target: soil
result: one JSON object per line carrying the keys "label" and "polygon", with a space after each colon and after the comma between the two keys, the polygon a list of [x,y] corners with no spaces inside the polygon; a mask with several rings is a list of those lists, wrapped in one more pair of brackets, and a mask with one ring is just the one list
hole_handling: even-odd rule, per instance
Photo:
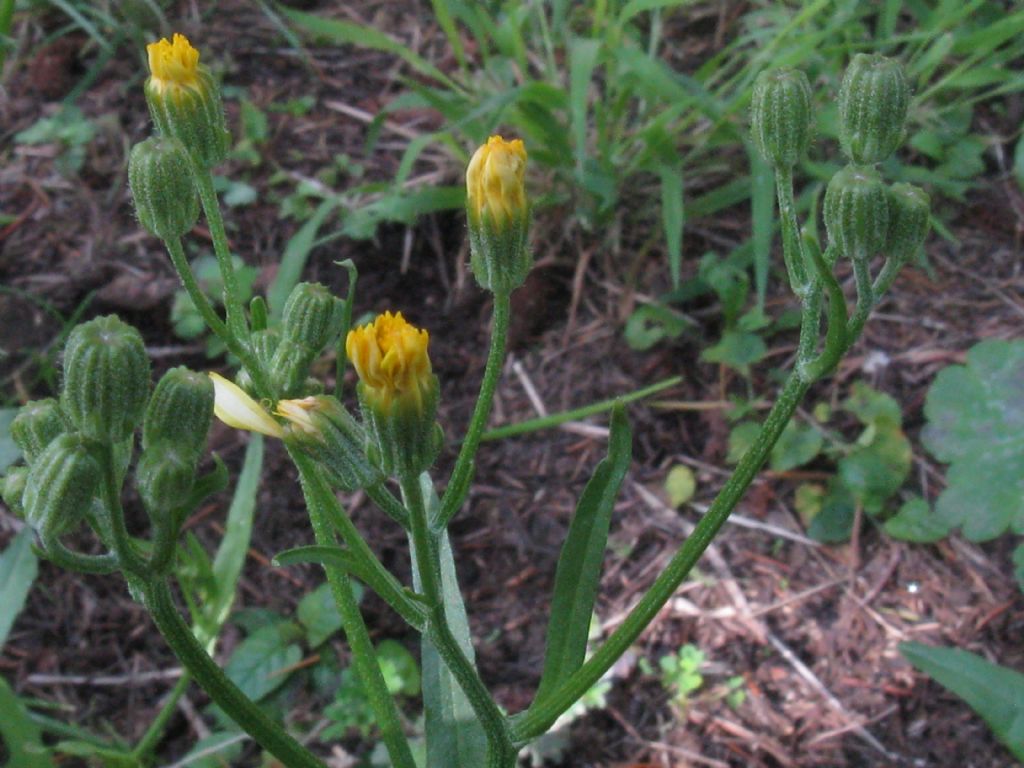
{"label": "soil", "polygon": [[[1016,669],[1024,669],[1024,614],[1010,568],[1011,540],[975,545],[954,536],[930,547],[897,542],[866,520],[851,545],[822,546],[805,539],[792,499],[798,481],[827,478],[827,465],[803,471],[760,475],[736,511],[761,527],[728,525],[694,573],[616,670],[607,704],[572,723],[570,748],[556,766],[896,766],[1007,767],[1012,759],[965,703],[913,670],[896,650],[903,640],[959,646]],[[773,367],[790,365],[794,338],[774,336],[772,352],[747,381],[698,357],[719,331],[717,306],[683,306],[698,325],[678,340],[639,354],[625,344],[621,324],[639,295],[656,295],[668,286],[664,257],[653,248],[633,265],[626,256],[648,240],[644,215],[624,210],[618,251],[560,224],[557,211],[540,214],[534,234],[539,265],[516,298],[511,354],[497,395],[493,424],[506,424],[615,396],[677,374],[684,381],[658,399],[707,405],[680,411],[649,402],[630,407],[635,456],[616,511],[598,606],[604,633],[611,632],[662,567],[723,482],[728,424],[718,403],[728,394],[774,396]],[[0,207],[14,219],[0,228],[0,318],[0,370],[8,403],[49,395],[57,383],[57,355],[69,321],[114,312],[141,329],[158,373],[177,364],[209,369],[202,342],[178,339],[169,320],[176,279],[158,242],[138,229],[126,189],[126,151],[150,130],[141,91],[142,61],[126,44],[76,100],[98,129],[76,174],[61,175],[59,146],[15,143],[14,134],[53,114],[100,54],[85,36],[42,42],[58,21],[35,15],[19,21],[23,35],[0,95]],[[366,121],[400,91],[402,69],[391,56],[355,49],[313,48],[309,70],[256,5],[225,1],[200,22],[195,4],[178,3],[182,28],[262,110],[304,94],[316,99],[304,116],[267,111],[270,135],[257,165],[235,157],[221,172],[260,191],[255,203],[226,211],[234,251],[260,270],[257,288],[270,284],[283,248],[301,223],[279,218],[279,198],[344,154],[364,166],[366,180],[393,177],[407,138],[433,129],[440,118],[428,112],[395,113],[371,154],[366,151]],[[941,211],[956,240],[930,237],[927,264],[906,269],[837,373],[815,387],[807,403],[841,401],[853,381],[864,380],[899,400],[914,448],[914,473],[906,491],[933,500],[943,487],[943,472],[917,442],[926,391],[935,374],[983,338],[1019,336],[1024,305],[1020,266],[1024,203],[997,150],[985,177],[965,203]],[[482,676],[510,712],[527,706],[540,675],[547,610],[557,558],[578,495],[606,447],[601,431],[576,426],[484,444],[470,501],[451,526]],[[51,702],[63,719],[131,740],[141,736],[172,679],[149,674],[178,668],[150,621],[116,577],[78,577],[43,562],[38,581],[0,656],[0,672],[22,696]],[[431,332],[431,357],[442,386],[441,420],[448,436],[460,436],[472,407],[486,349],[489,302],[469,276],[461,215],[426,216],[410,228],[385,224],[371,241],[336,240],[314,251],[304,276],[342,291],[345,276],[333,263],[351,257],[359,268],[359,311],[398,309]],[[294,472],[279,445],[271,443],[238,605],[292,613],[301,595],[321,582],[318,570],[270,568],[273,553],[311,541]],[[451,65],[425,3],[416,14],[397,2],[347,3],[348,19],[373,24],[445,68]],[[704,686],[680,707],[638,661],[658,659],[689,642],[705,652]],[[385,563],[408,579],[405,535],[358,496],[347,499],[355,520]],[[747,212],[739,208],[689,224],[683,252],[697,255],[745,237]],[[159,761],[169,765],[203,734],[204,693],[194,687],[170,723]],[[692,505],[672,511],[661,492],[667,470],[678,463],[694,469],[699,486]],[[415,637],[382,603],[368,596],[363,606],[375,640],[395,637],[415,649]],[[221,493],[189,522],[190,531],[215,547],[229,498]],[[210,445],[236,473],[247,438],[218,424]],[[426,157],[416,173],[459,184],[456,165]],[[722,37],[682,30],[689,55],[701,56]],[[293,702],[298,719],[313,722],[325,702],[308,693]],[[771,315],[796,305],[777,278],[768,304]],[[217,653],[224,659],[243,636],[230,624]],[[21,524],[0,510],[0,548]],[[210,251],[208,232],[200,224],[190,238],[196,253]],[[725,681],[738,675],[745,699],[731,707]],[[1010,122],[989,128],[994,146],[1014,132]],[[145,520],[135,499],[126,498],[132,527]],[[229,124],[239,125],[239,101],[227,99]],[[444,478],[454,458],[449,449],[434,475]],[[369,746],[352,736],[344,749],[363,754]],[[686,259],[684,278],[696,272],[696,259]],[[251,747],[244,764],[259,762]]]}

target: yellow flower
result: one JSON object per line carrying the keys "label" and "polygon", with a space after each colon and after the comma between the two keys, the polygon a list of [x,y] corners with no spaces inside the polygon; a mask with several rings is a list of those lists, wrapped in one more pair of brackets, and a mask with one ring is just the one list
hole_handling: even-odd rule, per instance
{"label": "yellow flower", "polygon": [[396,398],[401,404],[413,404],[419,412],[423,409],[423,399],[432,386],[431,366],[427,351],[429,340],[427,331],[418,329],[406,322],[401,313],[393,314],[386,312],[371,323],[350,331],[346,340],[346,351],[358,374],[368,398],[378,407],[387,409]]}
{"label": "yellow flower", "polygon": [[151,85],[159,94],[169,87],[188,88],[197,86],[199,66],[199,53],[184,35],[175,33],[170,43],[166,38],[147,45],[148,60],[151,73]]}
{"label": "yellow flower", "polygon": [[522,140],[505,141],[501,136],[494,135],[474,153],[468,166],[466,176],[468,208],[471,217],[478,223],[488,218],[495,227],[503,229],[511,220],[523,217],[527,209],[524,178],[527,155]]}
{"label": "yellow flower", "polygon": [[214,411],[216,416],[227,425],[234,428],[257,432],[273,437],[282,438],[285,430],[264,408],[234,383],[214,372],[209,372],[209,376],[213,382],[215,391]]}

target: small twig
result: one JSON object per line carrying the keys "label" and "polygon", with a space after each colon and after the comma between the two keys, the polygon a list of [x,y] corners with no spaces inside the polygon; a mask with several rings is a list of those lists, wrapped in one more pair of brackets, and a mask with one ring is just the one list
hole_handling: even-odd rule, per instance
{"label": "small twig", "polygon": [[107,687],[117,687],[169,680],[174,680],[180,677],[182,673],[182,668],[172,669],[113,676],[63,675],[37,673],[28,676],[26,682],[31,685],[61,685]]}

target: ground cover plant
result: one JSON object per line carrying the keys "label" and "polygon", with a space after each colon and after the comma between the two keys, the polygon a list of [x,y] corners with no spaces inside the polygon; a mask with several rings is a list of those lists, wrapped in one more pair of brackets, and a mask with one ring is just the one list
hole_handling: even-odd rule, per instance
{"label": "ground cover plant", "polygon": [[[328,590],[314,590],[309,595],[309,599],[303,598],[293,618],[286,604],[277,610],[260,612],[250,608],[231,615],[229,624],[223,624],[230,611],[223,601],[233,599],[234,579],[224,577],[225,570],[234,571],[236,579],[241,571],[241,559],[244,555],[244,545],[239,549],[239,530],[245,527],[244,521],[247,515],[263,514],[264,504],[254,504],[256,493],[256,480],[259,474],[258,465],[264,453],[264,446],[257,441],[250,442],[236,492],[227,530],[229,534],[221,539],[196,538],[190,534],[194,523],[189,523],[190,532],[180,551],[182,558],[175,566],[175,576],[185,588],[183,595],[189,602],[189,610],[194,620],[207,626],[198,628],[200,637],[212,631],[215,635],[223,626],[228,632],[221,647],[232,656],[226,667],[232,679],[238,681],[250,698],[260,701],[263,707],[275,717],[280,717],[290,711],[289,721],[301,732],[311,713],[309,710],[294,710],[295,697],[302,690],[320,690],[322,695],[337,695],[337,706],[323,711],[334,724],[331,738],[347,735],[346,748],[359,751],[359,746],[352,741],[354,733],[362,733],[370,742],[380,737],[372,724],[374,718],[372,713],[357,714],[352,703],[366,700],[363,695],[354,691],[359,685],[357,672],[351,666],[340,679],[349,681],[340,687],[324,681],[339,679],[337,663],[352,659],[345,650],[332,669],[330,659],[333,650],[346,647],[336,640],[330,641],[331,633],[336,631],[341,617],[331,608],[332,600]],[[672,712],[674,718],[691,719],[691,727],[695,726],[708,737],[715,731],[705,731],[699,724],[715,700],[722,701],[726,707],[726,692],[732,688],[719,689],[715,680],[734,681],[729,684],[735,687],[735,682],[727,670],[717,665],[722,657],[721,651],[714,651],[715,645],[707,645],[707,638],[700,640],[700,648],[706,649],[703,654],[691,652],[684,654],[678,649],[687,647],[682,640],[674,640],[670,637],[664,637],[662,650],[656,653],[654,660],[676,658],[680,660],[679,665],[661,664],[666,678],[657,681],[655,689],[665,691],[663,696],[676,702],[667,711]],[[179,750],[183,744],[195,742],[195,738],[178,741],[173,735],[169,743],[163,741],[166,737],[158,730],[141,733],[136,730],[136,736],[143,736],[142,742],[138,742],[133,738],[126,742],[102,737],[98,740],[86,732],[67,730],[63,733],[64,740],[60,748],[66,754],[93,755],[95,759],[113,761],[139,749],[143,755],[146,749],[154,748],[155,742],[161,742],[161,750],[170,746],[172,753],[177,743]],[[406,714],[418,711],[418,707],[411,702],[418,694],[419,671],[416,667],[415,652],[411,657],[407,648],[381,642],[379,631],[374,629],[376,622],[370,626],[375,637],[376,653],[384,679],[384,687],[391,693],[400,696]],[[201,750],[217,751],[226,758],[230,755],[239,754],[244,742],[240,741],[237,732],[232,732],[229,721],[219,718],[215,709],[207,712],[208,722],[214,724],[215,732],[200,746]],[[405,557],[404,547],[385,544],[389,524],[386,518],[380,518],[380,524],[372,521],[379,519],[365,516],[359,521],[362,525],[368,525],[381,534],[383,539],[374,538],[375,546],[384,546],[383,555],[391,567],[397,568],[404,581],[412,576],[408,571],[403,572],[402,562]],[[614,712],[617,705],[607,694],[611,688],[618,688],[620,684],[611,682],[616,678],[607,678],[601,681],[603,693],[590,692],[593,696],[590,704],[592,713],[597,712],[599,717],[606,717],[603,713],[607,711]],[[590,644],[592,650],[601,648],[601,641],[621,625],[621,618],[614,618],[615,613],[608,614],[603,610],[599,610],[603,617],[612,616],[609,628],[602,628],[600,621],[591,626]],[[140,534],[148,530],[145,519],[137,515],[144,510],[129,486],[127,502],[130,524],[134,533]],[[270,301],[267,324],[271,326],[280,321],[275,318],[275,303],[277,316],[283,315],[284,298],[288,295],[288,288],[282,290],[281,286],[290,284],[288,280],[277,280],[272,285],[272,291],[280,296],[280,302]],[[360,296],[368,290],[379,296],[370,303],[382,310],[392,305],[386,290],[374,289],[372,280],[368,281],[365,268],[360,284]],[[334,281],[335,291],[340,295],[346,295],[346,283],[340,270],[331,270],[326,260],[320,271],[321,279]],[[385,617],[388,613],[383,603],[374,597],[372,588],[363,599],[363,606],[370,616]],[[527,709],[529,699],[516,701],[509,691],[499,690],[499,697],[505,709],[512,711]],[[478,636],[477,647],[484,649],[482,672],[493,681],[496,674],[502,679],[499,665],[487,662],[487,650],[490,641],[481,644]],[[629,536],[617,542],[613,531],[612,542],[612,552],[627,552],[638,545],[646,546],[639,540],[630,541]],[[206,471],[210,489],[223,481],[223,471],[215,464],[210,464],[207,459]],[[708,498],[713,491],[708,477],[702,472],[697,475],[698,498]],[[281,476],[272,463],[267,469],[277,480],[275,486],[293,485],[296,479],[286,471]],[[689,689],[693,680],[703,677],[704,686],[687,695],[685,706],[678,703],[677,694]],[[167,719],[172,725],[171,734],[175,732],[174,722],[181,722],[181,716],[177,713],[173,702],[167,701],[165,709]],[[751,398],[752,411],[748,411],[748,419],[760,422],[764,407]],[[280,452],[280,443],[274,439],[266,443],[265,449],[273,462],[273,452],[278,451],[278,463],[285,458]],[[218,552],[213,564],[208,563],[209,556],[203,551],[204,543],[211,555],[218,546],[236,550],[229,555]],[[453,530],[456,536],[469,534],[477,524],[467,520]],[[317,363],[318,376],[327,378],[329,387],[332,379],[330,372],[335,362],[328,359],[329,368]],[[450,383],[459,378],[456,373],[459,369],[448,366],[446,376],[443,368],[439,372],[443,381]],[[514,638],[502,639],[498,642],[509,647],[509,659],[515,659],[518,652]],[[561,759],[569,764],[588,759],[570,749]],[[303,575],[303,580],[312,579],[312,584],[316,583],[314,571],[290,566],[292,571]],[[288,544],[283,545],[279,543],[263,550],[270,555],[288,548]],[[480,510],[489,508],[485,496],[473,502],[473,509]],[[774,387],[768,382],[763,389],[759,387],[746,389],[749,396],[758,391],[770,392]],[[250,317],[259,318],[262,309],[259,301],[250,308]],[[232,232],[231,220],[243,212],[236,209],[227,215],[227,231]],[[638,488],[630,488],[628,483],[625,488],[628,499],[630,494],[642,494],[636,498],[647,499]],[[186,691],[186,701],[196,695],[187,693],[188,680],[184,680],[174,688]],[[500,685],[517,685],[518,673],[508,673],[507,682]],[[19,548],[11,552],[23,552],[29,537],[24,535],[19,538]],[[791,472],[781,457],[775,471],[782,473]],[[366,760],[385,761],[384,750],[377,750],[377,755],[373,757],[368,755]],[[17,593],[27,579],[23,575],[11,589]],[[441,459],[440,472],[446,475],[450,460]],[[545,755],[532,753],[530,759],[539,764],[545,759]],[[400,636],[404,630],[392,624],[389,634]],[[413,724],[408,722],[403,725],[407,733],[415,733],[417,729]],[[46,727],[56,728],[61,718],[50,718]],[[460,571],[474,567],[470,562],[463,560],[459,567]],[[202,366],[201,358],[204,353],[200,349],[200,358],[190,362],[194,367]],[[744,705],[741,700],[738,704],[727,703],[739,713]],[[80,546],[89,542],[88,538],[77,537],[75,543]],[[590,461],[581,466],[593,466],[599,457],[591,455]],[[554,559],[548,559],[551,575],[556,571]],[[741,685],[740,690],[749,694],[757,689]],[[432,334],[432,345],[439,344],[440,334]],[[32,717],[38,720],[38,712],[34,713],[29,709],[24,717]],[[25,560],[25,555],[19,555],[8,562],[21,562]],[[269,293],[264,286],[256,287],[257,294]],[[592,397],[574,398],[574,402],[585,402],[590,399],[597,399]],[[542,668],[541,657],[536,655],[538,663],[535,675]],[[537,679],[533,676],[533,682],[525,685],[530,693]],[[259,524],[253,527],[257,535],[264,535]],[[237,632],[245,633],[246,638],[243,642],[238,641]],[[471,591],[476,591],[478,582],[471,580]],[[652,756],[661,748],[648,746]],[[501,451],[506,450],[492,443],[491,450]],[[122,720],[116,719],[112,722],[119,727],[125,724]],[[841,261],[838,272],[842,276],[846,274]],[[643,558],[634,557],[628,559],[634,562],[644,562]],[[546,423],[558,423],[562,418],[548,419]],[[638,439],[644,440],[649,438],[639,437],[645,433],[641,430],[637,432]],[[230,585],[230,589],[217,590],[220,585]],[[757,369],[752,366],[749,373],[757,376]],[[211,578],[211,570],[217,570],[217,578]],[[233,469],[229,474],[232,478],[236,475],[237,469]],[[132,523],[132,508],[135,504],[135,517]],[[737,403],[737,409],[744,409],[743,403]],[[608,410],[606,406],[597,410],[598,413]],[[576,489],[577,494],[582,484],[582,477]],[[673,603],[675,611],[679,609],[679,603]],[[677,730],[675,738],[684,738]],[[719,755],[710,759],[720,759],[721,753],[711,753]],[[672,403],[665,402],[666,407],[674,407]],[[28,611],[33,613],[34,607],[30,604]],[[560,541],[562,536],[558,535],[553,541]],[[458,451],[451,450],[451,459]],[[471,597],[471,606],[478,603]],[[407,634],[405,646],[410,647]],[[688,495],[692,498],[695,491],[691,490]],[[721,720],[722,714],[712,715]],[[698,742],[697,748],[703,750],[703,746]],[[726,715],[726,722],[734,716]],[[635,386],[646,381],[635,381]],[[542,631],[544,622],[540,620],[540,627]],[[360,504],[357,493],[355,503]],[[246,600],[251,606],[255,603],[250,600]],[[856,437],[855,431],[848,439]],[[601,760],[596,755],[590,759]],[[317,659],[316,663],[308,663],[313,659]],[[610,395],[615,391],[601,393]],[[244,587],[245,579],[239,582]],[[715,740],[711,738],[709,743],[714,744]],[[773,465],[776,457],[773,451]],[[568,521],[570,514],[563,518]],[[760,701],[755,695],[754,702]],[[197,239],[190,236],[189,241]],[[990,620],[985,626],[992,625]],[[678,534],[673,538],[682,538]],[[248,386],[249,382],[241,381]],[[684,499],[681,503],[689,503]]]}

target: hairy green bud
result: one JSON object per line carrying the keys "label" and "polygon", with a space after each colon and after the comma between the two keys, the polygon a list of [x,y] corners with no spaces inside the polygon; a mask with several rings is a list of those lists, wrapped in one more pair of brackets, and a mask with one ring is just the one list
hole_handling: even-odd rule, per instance
{"label": "hairy green bud", "polygon": [[799,70],[782,68],[763,72],[756,78],[751,101],[751,131],[754,142],[763,158],[775,168],[792,168],[806,152],[813,136],[814,122],[811,87],[805,74]]}
{"label": "hairy green bud", "polygon": [[64,381],[60,406],[75,427],[88,437],[101,442],[118,442],[127,438],[141,421],[148,397],[150,385],[149,362],[142,339],[137,330],[112,315],[97,318],[76,327],[70,335],[64,354]]}
{"label": "hairy green bud", "polygon": [[855,164],[873,164],[885,160],[903,141],[904,127],[910,100],[910,88],[899,62],[881,55],[860,53],[853,58],[844,75],[839,92],[839,139],[844,152]]}
{"label": "hairy green bud", "polygon": [[53,440],[36,460],[29,471],[22,499],[26,522],[39,533],[44,543],[73,529],[83,518],[88,509],[101,475],[101,468],[93,456],[87,440],[78,434],[66,433]]}
{"label": "hairy green bud", "polygon": [[842,255],[855,259],[867,259],[884,249],[889,221],[888,198],[887,191],[877,171],[870,167],[849,165],[837,172],[828,184],[824,200],[824,217],[830,244]]}
{"label": "hairy green bud", "polygon": [[187,498],[193,487],[195,479],[195,456],[187,453],[173,443],[160,442],[152,444],[142,454],[136,467],[135,482],[144,504],[151,516],[158,516],[166,514],[181,506]]}
{"label": "hairy green bud", "polygon": [[29,471],[27,467],[20,466],[9,469],[0,483],[0,497],[13,514],[20,517],[24,517],[23,496],[27,481]]}
{"label": "hairy green bud", "polygon": [[10,426],[11,437],[21,450],[27,464],[31,465],[53,439],[67,431],[67,425],[56,400],[49,398],[43,400],[31,401],[22,406]]}
{"label": "hairy green bud", "polygon": [[129,156],[128,175],[130,188],[139,222],[147,231],[165,240],[173,240],[189,232],[196,223],[199,213],[199,201],[187,152],[179,140],[165,136],[146,139],[133,147]]}
{"label": "hairy green bud", "polygon": [[306,454],[319,463],[332,486],[341,490],[350,491],[374,485],[381,481],[382,475],[368,460],[366,454],[367,433],[338,400],[331,396],[315,396],[297,400],[283,400],[278,403],[277,413],[288,420],[284,440],[290,446]]}
{"label": "hairy green bud", "polygon": [[177,367],[167,372],[159,381],[149,401],[144,420],[142,445],[144,451],[149,451],[158,443],[167,444],[191,457],[197,458],[204,449],[214,410],[214,388],[212,380],[206,374],[196,373],[184,367]]}
{"label": "hairy green bud", "polygon": [[144,91],[153,121],[160,134],[178,139],[202,167],[211,168],[225,159],[230,145],[230,135],[226,127],[224,112],[218,87],[209,71],[199,63],[199,53],[183,35],[174,35],[173,41],[161,40],[147,46],[151,75],[145,83]]}
{"label": "hairy green bud", "polygon": [[302,282],[295,286],[285,303],[282,319],[282,332],[285,340],[300,343],[318,352],[334,339],[341,329],[344,312],[344,302],[331,294],[323,284]]}
{"label": "hairy green bud", "polygon": [[898,262],[903,263],[915,257],[921,248],[930,228],[930,198],[921,188],[906,183],[897,183],[888,188],[889,225],[886,236],[885,254]]}

